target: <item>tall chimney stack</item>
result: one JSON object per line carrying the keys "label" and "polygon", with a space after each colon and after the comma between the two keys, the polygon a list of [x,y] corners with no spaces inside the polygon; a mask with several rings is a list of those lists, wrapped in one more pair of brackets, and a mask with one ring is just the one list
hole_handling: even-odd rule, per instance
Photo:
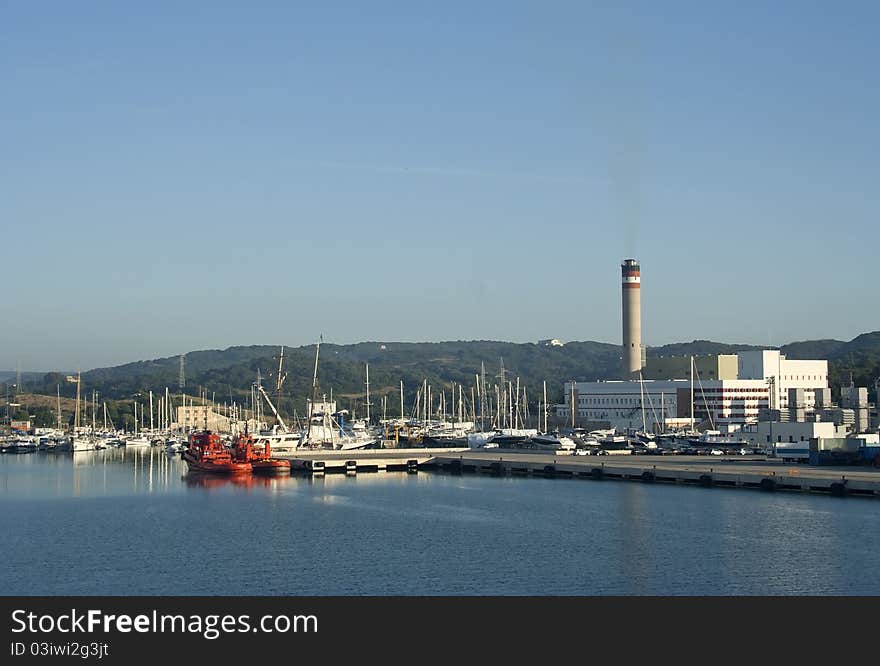
{"label": "tall chimney stack", "polygon": [[640,293],[640,267],[636,259],[626,259],[621,263],[622,275],[622,320],[623,366],[622,371],[624,380],[632,378],[642,368],[641,339]]}

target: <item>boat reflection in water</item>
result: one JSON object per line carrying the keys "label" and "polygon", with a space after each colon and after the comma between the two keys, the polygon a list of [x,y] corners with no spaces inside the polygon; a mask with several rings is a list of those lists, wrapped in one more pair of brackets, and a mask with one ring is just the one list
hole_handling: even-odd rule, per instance
{"label": "boat reflection in water", "polygon": [[210,473],[202,473],[190,471],[185,475],[181,477],[186,486],[193,488],[201,488],[212,489],[226,487],[251,488],[264,488],[275,489],[286,483],[295,483],[294,477],[281,475],[267,475],[241,474],[221,475]]}

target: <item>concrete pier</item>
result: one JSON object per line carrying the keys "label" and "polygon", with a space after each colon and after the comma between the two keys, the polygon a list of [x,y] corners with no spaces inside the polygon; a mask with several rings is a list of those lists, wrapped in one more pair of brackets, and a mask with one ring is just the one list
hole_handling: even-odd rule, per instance
{"label": "concrete pier", "polygon": [[417,472],[421,467],[432,462],[437,455],[451,455],[463,453],[468,449],[452,448],[416,448],[412,449],[360,449],[345,451],[302,450],[287,454],[280,454],[276,457],[290,460],[292,471],[313,474],[336,473],[356,474],[366,472],[397,471]]}
{"label": "concrete pier", "polygon": [[880,469],[869,467],[816,467],[787,463],[762,456],[574,456],[567,452],[549,453],[525,453],[520,450],[476,450],[457,448],[415,449],[370,449],[343,451],[318,451],[306,450],[277,456],[291,460],[291,471],[315,475],[334,473],[353,475],[366,472],[435,470],[456,473],[467,472],[503,476],[507,475],[565,479],[618,480],[646,483],[665,483],[727,488],[750,488],[766,492],[785,491],[821,493],[837,496],[880,497]]}
{"label": "concrete pier", "polygon": [[880,497],[880,469],[869,467],[815,467],[796,465],[758,456],[726,456],[722,457],[696,456],[575,456],[568,454],[529,454],[511,450],[505,451],[495,449],[488,451],[467,451],[456,453],[439,453],[424,465],[455,473],[468,472],[498,475],[529,475],[550,478],[572,478],[596,480],[622,480],[646,483],[667,483],[697,485],[704,487],[752,488],[767,492],[782,491],[810,492],[844,496]]}

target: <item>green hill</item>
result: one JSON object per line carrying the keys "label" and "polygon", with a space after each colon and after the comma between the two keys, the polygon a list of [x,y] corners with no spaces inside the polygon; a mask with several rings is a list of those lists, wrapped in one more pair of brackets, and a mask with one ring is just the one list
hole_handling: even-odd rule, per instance
{"label": "green hill", "polygon": [[[489,385],[499,383],[503,362],[505,379],[520,379],[533,403],[538,398],[546,379],[549,400],[561,403],[564,382],[571,379],[585,381],[618,377],[621,347],[600,342],[571,342],[561,347],[491,341],[453,341],[436,343],[366,342],[349,345],[321,344],[318,372],[320,392],[341,399],[341,406],[363,412],[365,385],[365,364],[369,363],[372,411],[379,411],[383,394],[388,396],[389,412],[396,414],[399,409],[399,384],[404,381],[408,411],[418,388],[426,379],[436,395],[460,383],[468,394],[484,364]],[[197,396],[203,391],[216,402],[246,402],[259,371],[266,389],[274,398],[280,346],[261,345],[189,352],[185,356],[186,394]],[[835,389],[852,374],[856,384],[869,386],[873,397],[873,381],[880,376],[880,331],[861,335],[851,341],[823,340],[794,342],[780,349],[790,358],[828,358],[832,384]],[[168,389],[178,393],[179,357],[168,357],[91,370],[82,375],[84,393],[97,390],[102,399],[143,399],[151,389],[156,395]],[[316,346],[285,347],[282,411],[302,413],[311,388]],[[761,347],[698,340],[648,349],[648,365],[676,367],[690,354],[698,357]],[[58,372],[29,377],[29,391],[53,395],[59,383],[64,397],[75,396],[75,387]]]}

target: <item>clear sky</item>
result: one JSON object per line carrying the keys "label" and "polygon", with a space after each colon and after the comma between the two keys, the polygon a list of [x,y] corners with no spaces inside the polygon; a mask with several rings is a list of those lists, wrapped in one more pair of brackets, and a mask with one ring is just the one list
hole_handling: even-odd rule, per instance
{"label": "clear sky", "polygon": [[511,2],[36,2],[7,0],[0,5],[0,219],[4,264],[0,368],[82,369],[239,344],[311,344],[321,333],[328,342],[495,339],[522,342],[552,337],[620,343],[620,260],[631,255],[642,262],[643,342],[651,346],[698,338],[758,344],[830,337],[845,339],[880,328],[877,313],[878,205],[880,2]]}

